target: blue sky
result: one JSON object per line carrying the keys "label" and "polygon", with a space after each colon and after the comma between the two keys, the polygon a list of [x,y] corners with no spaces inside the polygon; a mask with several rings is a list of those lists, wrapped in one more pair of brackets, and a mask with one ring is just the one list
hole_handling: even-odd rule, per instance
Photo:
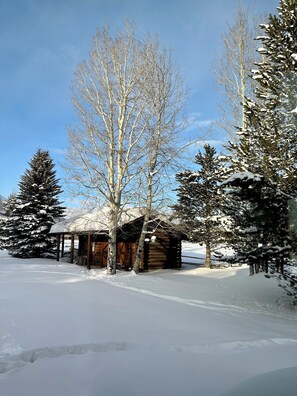
{"label": "blue sky", "polygon": [[[56,166],[58,176],[63,177],[59,164],[63,159],[63,151],[67,145],[67,128],[73,120],[74,116],[70,98],[70,87],[76,65],[87,56],[92,37],[98,28],[107,23],[111,26],[121,27],[126,19],[135,21],[139,37],[143,36],[146,32],[157,33],[163,47],[172,49],[174,60],[181,72],[189,91],[187,110],[192,115],[194,136],[199,137],[199,126],[207,125],[209,121],[219,118],[218,105],[220,98],[215,85],[212,72],[214,59],[221,49],[221,35],[227,28],[227,22],[231,23],[238,0],[0,0],[0,132],[1,136],[0,155],[0,195],[5,196],[17,191],[20,177],[28,167],[28,163],[38,148],[49,150]],[[241,4],[256,13],[276,13],[277,0],[242,0]],[[213,138],[221,141],[222,137],[218,134]]]}

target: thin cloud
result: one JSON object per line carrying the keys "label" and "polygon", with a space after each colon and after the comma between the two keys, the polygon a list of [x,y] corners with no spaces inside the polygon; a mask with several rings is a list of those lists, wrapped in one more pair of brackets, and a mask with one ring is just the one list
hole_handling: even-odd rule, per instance
{"label": "thin cloud", "polygon": [[205,139],[201,140],[199,140],[192,143],[194,144],[190,147],[203,147],[207,144],[209,144],[211,146],[220,146],[224,144],[225,144],[225,142],[221,140],[213,139]]}
{"label": "thin cloud", "polygon": [[190,113],[188,117],[188,121],[189,127],[188,125],[187,131],[192,131],[195,129],[203,128],[211,126],[215,121],[216,120],[211,119],[202,119],[202,114],[198,112],[192,112],[194,113]]}

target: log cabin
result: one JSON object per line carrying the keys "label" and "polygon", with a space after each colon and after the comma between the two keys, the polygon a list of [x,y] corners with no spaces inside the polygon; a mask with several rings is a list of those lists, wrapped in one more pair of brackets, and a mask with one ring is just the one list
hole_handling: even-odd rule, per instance
{"label": "log cabin", "polygon": [[[70,258],[70,262],[85,266],[89,269],[94,268],[103,268],[107,266],[108,239],[108,229],[107,225],[108,213],[108,209],[97,210],[71,217],[53,225],[50,232],[53,235],[57,237],[57,262],[63,256],[65,236],[71,239]],[[141,258],[140,271],[149,271],[159,269],[181,269],[181,244],[182,236],[164,214],[154,212],[149,222],[147,234],[145,241],[144,250]],[[122,214],[117,231],[117,267],[124,270],[131,270],[136,256],[137,248],[142,228],[144,217],[142,210],[137,208],[131,208],[122,212]],[[74,239],[78,239],[78,248],[75,255],[74,244]]]}

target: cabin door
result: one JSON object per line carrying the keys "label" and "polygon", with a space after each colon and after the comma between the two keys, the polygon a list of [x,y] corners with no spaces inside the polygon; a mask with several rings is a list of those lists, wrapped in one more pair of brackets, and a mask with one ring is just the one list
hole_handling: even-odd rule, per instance
{"label": "cabin door", "polygon": [[135,257],[135,251],[134,253],[136,243],[120,242],[118,243],[117,244],[117,263],[121,265],[122,269],[126,269],[127,270],[131,268],[133,264],[133,261]]}
{"label": "cabin door", "polygon": [[96,242],[95,245],[95,250],[93,253],[93,261],[99,265],[103,267],[107,267],[108,246],[108,242]]}

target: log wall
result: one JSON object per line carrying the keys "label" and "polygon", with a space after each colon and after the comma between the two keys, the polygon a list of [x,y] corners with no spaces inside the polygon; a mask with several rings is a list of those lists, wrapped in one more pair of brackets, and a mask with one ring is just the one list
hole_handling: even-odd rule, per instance
{"label": "log wall", "polygon": [[158,231],[153,234],[156,236],[155,242],[148,242],[148,249],[147,258],[145,254],[144,270],[158,269],[181,268],[181,242],[180,240],[169,235],[164,232],[158,232]]}
{"label": "log wall", "polygon": [[[160,269],[177,269],[181,268],[181,239],[167,228],[157,227],[154,223],[148,236],[150,241],[145,243],[143,255],[140,266],[140,270],[145,271]],[[127,270],[132,268],[135,258],[137,250],[137,245],[141,227],[137,227],[133,226],[126,227],[118,237],[117,250],[117,264],[123,269]],[[107,263],[108,245],[106,234],[93,234],[91,240],[91,255],[88,249],[88,240],[90,240],[87,235],[79,235],[79,256],[88,256],[88,250],[91,263],[89,264],[102,267],[106,267]],[[138,228],[138,233],[135,232]]]}

